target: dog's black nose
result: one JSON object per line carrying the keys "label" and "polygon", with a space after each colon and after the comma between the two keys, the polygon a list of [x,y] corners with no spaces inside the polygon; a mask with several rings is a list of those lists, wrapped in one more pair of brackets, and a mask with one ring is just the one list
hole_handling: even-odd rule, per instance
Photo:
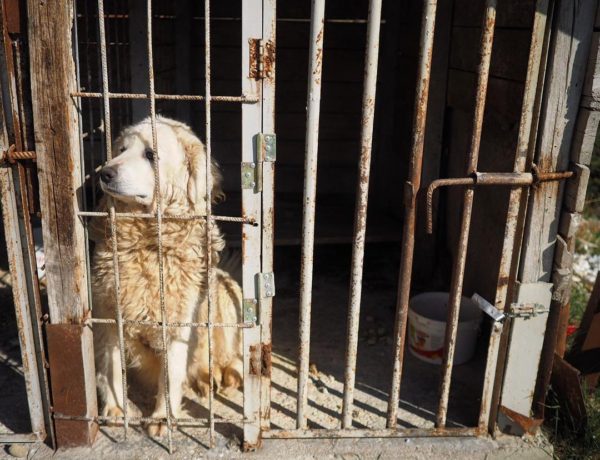
{"label": "dog's black nose", "polygon": [[104,167],[103,167],[100,173],[101,179],[104,183],[110,183],[117,175],[117,170],[112,167],[106,166]]}

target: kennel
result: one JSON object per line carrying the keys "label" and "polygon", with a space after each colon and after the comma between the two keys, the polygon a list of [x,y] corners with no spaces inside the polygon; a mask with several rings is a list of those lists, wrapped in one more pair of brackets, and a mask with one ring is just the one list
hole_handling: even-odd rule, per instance
{"label": "kennel", "polygon": [[[150,421],[129,370],[123,369],[127,403],[121,418],[98,415],[92,341],[95,319],[90,284],[89,216],[107,218],[114,247],[120,212],[96,213],[98,168],[110,157],[111,140],[127,124],[158,113],[189,122],[222,166],[228,200],[202,215],[168,216],[159,207],[139,217],[160,228],[163,219],[203,219],[224,229],[232,254],[241,253],[242,321],[225,326],[240,328],[244,344],[244,391],[228,399],[210,395],[207,403],[188,397],[189,418],[167,417],[169,451],[184,428],[212,446],[216,434],[239,427],[248,451],[267,438],[477,436],[503,431],[525,433],[539,426],[562,312],[568,305],[571,255],[598,124],[596,1],[565,0],[453,2],[404,0],[280,2],[276,13],[275,0],[213,2],[114,0],[54,2],[2,0],[3,213],[33,433],[1,436],[3,440],[36,440],[54,436],[59,446],[93,443],[99,424],[115,423],[132,436],[131,426]],[[451,297],[442,367],[438,368],[415,361],[405,350],[408,304],[413,293],[444,289]],[[488,313],[472,364],[452,367],[461,294],[479,294]],[[42,224],[47,288],[41,295],[36,269],[33,227]],[[120,333],[133,322],[118,316],[110,322]],[[182,327],[163,318],[154,328]],[[191,325],[215,329],[210,321]]]}

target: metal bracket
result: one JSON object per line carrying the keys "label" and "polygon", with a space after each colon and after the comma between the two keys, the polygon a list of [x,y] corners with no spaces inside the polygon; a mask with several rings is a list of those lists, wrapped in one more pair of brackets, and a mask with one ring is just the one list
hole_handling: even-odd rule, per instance
{"label": "metal bracket", "polygon": [[476,293],[470,299],[475,302],[479,307],[482,311],[489,315],[494,321],[498,322],[502,322],[506,317],[505,313],[496,308],[496,307],[481,296]]}
{"label": "metal bracket", "polygon": [[271,134],[259,133],[256,137],[256,145],[257,157],[262,161],[272,162],[276,161],[276,134]]}
{"label": "metal bracket", "polygon": [[243,318],[245,323],[256,323],[258,318],[258,303],[257,299],[243,299]]}

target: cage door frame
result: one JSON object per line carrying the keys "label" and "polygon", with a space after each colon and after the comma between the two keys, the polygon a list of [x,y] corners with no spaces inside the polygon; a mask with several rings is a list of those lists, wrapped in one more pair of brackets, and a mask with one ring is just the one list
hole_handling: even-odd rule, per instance
{"label": "cage door frame", "polygon": [[275,0],[242,0],[241,67],[242,95],[258,97],[256,104],[243,104],[242,109],[242,164],[250,165],[256,175],[251,187],[242,187],[242,210],[244,218],[252,218],[257,225],[245,225],[242,229],[242,266],[243,274],[242,287],[244,303],[244,321],[254,320],[255,326],[243,329],[244,398],[244,451],[251,451],[260,446],[261,430],[269,428],[268,411],[270,404],[270,360],[266,359],[270,349],[272,292],[267,296],[259,286],[263,273],[272,273],[273,245],[273,219],[274,165],[273,161],[265,161],[258,146],[263,133],[272,133],[274,129],[274,93],[275,85],[274,68],[264,69],[263,51],[274,51],[275,41]]}

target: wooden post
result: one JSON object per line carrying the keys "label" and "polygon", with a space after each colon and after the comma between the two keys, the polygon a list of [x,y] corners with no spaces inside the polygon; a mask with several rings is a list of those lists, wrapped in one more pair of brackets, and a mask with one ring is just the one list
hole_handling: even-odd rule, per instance
{"label": "wooden post", "polygon": [[[549,54],[538,137],[536,163],[542,172],[567,170],[569,166],[571,146],[575,131],[575,122],[579,107],[588,59],[597,2],[584,0],[566,0],[558,3],[554,13],[553,36]],[[521,256],[517,302],[533,301],[551,309],[551,296],[542,295],[552,279],[564,184],[560,182],[544,182],[534,189],[530,195]],[[554,319],[547,321],[547,313],[528,320],[515,318],[512,323],[512,332],[507,351],[507,358],[502,387],[501,406],[530,418],[539,367],[542,374],[548,362],[541,362],[542,348],[549,324],[558,324]],[[500,427],[505,428],[512,423],[508,420],[499,420]],[[537,292],[535,299],[526,298],[528,292]],[[557,286],[553,286],[553,295],[557,295]],[[521,326],[527,324],[527,329]]]}
{"label": "wooden post", "polygon": [[[91,331],[81,323],[89,312],[85,246],[83,226],[77,214],[81,200],[81,181],[78,120],[76,105],[71,93],[76,91],[75,67],[72,54],[73,1],[51,2],[39,0],[27,0],[28,28],[35,144],[37,155],[41,207],[50,318],[48,349],[51,363],[56,363],[59,368],[50,369],[54,412],[70,416],[97,417],[94,357]],[[91,445],[98,429],[96,423],[89,421],[69,421],[58,418],[55,422],[58,447],[77,445]],[[65,340],[51,340],[58,335],[50,332],[54,328],[70,329],[69,347],[63,346]]]}

